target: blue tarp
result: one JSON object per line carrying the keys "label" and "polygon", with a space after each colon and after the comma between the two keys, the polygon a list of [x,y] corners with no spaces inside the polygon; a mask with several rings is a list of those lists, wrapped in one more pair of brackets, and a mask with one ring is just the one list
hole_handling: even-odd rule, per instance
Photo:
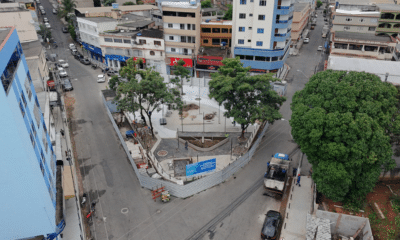
{"label": "blue tarp", "polygon": [[286,154],[281,153],[277,153],[273,156],[276,158],[284,160],[289,160],[289,156]]}

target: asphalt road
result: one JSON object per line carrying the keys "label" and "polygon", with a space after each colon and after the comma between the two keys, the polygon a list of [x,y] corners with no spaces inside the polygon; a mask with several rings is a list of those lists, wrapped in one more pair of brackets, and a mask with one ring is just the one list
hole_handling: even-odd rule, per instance
{"label": "asphalt road", "polygon": [[[187,239],[200,229],[205,233],[202,239],[228,239],[232,240],[259,239],[261,227],[266,212],[271,209],[278,209],[280,203],[268,197],[262,195],[263,191],[262,184],[258,187],[254,187],[265,171],[267,162],[271,155],[277,152],[289,153],[297,146],[291,141],[290,128],[288,121],[278,121],[271,126],[251,162],[229,180],[222,184],[186,199],[174,199],[166,204],[153,201],[149,190],[141,188],[133,170],[128,161],[105,111],[101,98],[100,91],[105,85],[96,83],[96,77],[100,72],[82,64],[75,60],[67,48],[68,44],[72,41],[68,35],[61,32],[62,24],[51,12],[51,6],[47,0],[41,0],[53,29],[53,35],[57,42],[59,48],[47,51],[56,53],[63,59],[68,61],[70,66],[68,70],[74,89],[69,94],[75,98],[75,104],[73,126],[73,134],[77,147],[84,188],[92,200],[97,200],[95,219],[91,226],[94,239],[125,240],[172,240]],[[290,119],[290,107],[291,97],[296,91],[301,89],[313,72],[321,57],[321,53],[316,50],[318,45],[322,45],[321,30],[323,25],[319,24],[311,33],[310,43],[304,45],[299,56],[289,57],[287,62],[292,68],[288,76],[290,83],[287,94],[288,100],[283,105],[281,111],[285,119]],[[245,200],[230,211],[225,218],[227,209],[241,196]],[[218,220],[209,228],[210,222],[214,219]],[[255,189],[251,192],[247,192],[251,188]]]}

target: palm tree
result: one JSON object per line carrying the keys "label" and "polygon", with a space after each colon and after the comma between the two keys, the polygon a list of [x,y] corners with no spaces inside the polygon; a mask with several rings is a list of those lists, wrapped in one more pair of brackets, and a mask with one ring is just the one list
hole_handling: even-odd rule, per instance
{"label": "palm tree", "polygon": [[44,41],[47,41],[48,38],[50,41],[51,37],[51,31],[44,26],[45,25],[40,24],[40,26],[39,24],[40,30],[36,32],[40,35],[41,35]]}
{"label": "palm tree", "polygon": [[62,0],[62,6],[60,8],[59,14],[57,14],[61,17],[65,17],[68,16],[69,13],[73,13],[76,7],[76,1],[72,0]]}

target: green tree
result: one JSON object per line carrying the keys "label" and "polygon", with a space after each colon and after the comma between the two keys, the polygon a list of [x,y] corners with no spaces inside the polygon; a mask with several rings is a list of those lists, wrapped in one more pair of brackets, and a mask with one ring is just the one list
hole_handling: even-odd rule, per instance
{"label": "green tree", "polygon": [[40,30],[36,32],[41,36],[42,36],[43,39],[46,43],[48,38],[50,40],[52,36],[51,33],[51,31],[43,25],[41,23],[39,26]]}
{"label": "green tree", "polygon": [[61,4],[63,5],[60,7],[60,11],[58,12],[58,16],[62,18],[63,17],[67,17],[69,13],[74,13],[74,11],[76,7],[76,1],[72,0],[62,0]]}
{"label": "green tree", "polygon": [[95,7],[101,7],[101,1],[99,0],[93,0],[94,6]]}
{"label": "green tree", "polygon": [[125,6],[128,5],[135,5],[135,3],[131,1],[129,1],[122,4]]}
{"label": "green tree", "polygon": [[119,81],[117,88],[117,95],[116,99],[118,103],[118,109],[133,112],[140,110],[142,117],[144,112],[148,117],[153,138],[154,136],[153,127],[151,117],[152,113],[160,107],[162,103],[174,103],[174,96],[168,89],[166,84],[162,76],[151,68],[144,70],[138,70],[137,66],[140,60],[136,62],[132,59],[128,59],[126,67],[125,65],[120,71],[120,75],[128,80],[128,82]]}
{"label": "green tree", "polygon": [[390,169],[394,167],[389,132],[393,132],[400,120],[392,118],[398,110],[396,106],[396,97],[397,91],[393,85],[383,82],[376,75],[365,73],[327,70],[312,76],[304,89],[295,93],[291,106],[292,114],[290,122],[293,137],[307,156],[309,161],[313,166],[313,172],[312,177],[316,183],[318,191],[334,201],[343,201],[347,204],[354,207],[360,207],[365,197],[374,187],[383,168]]}
{"label": "green tree", "polygon": [[222,103],[226,111],[224,115],[227,117],[233,117],[236,122],[241,125],[242,131],[241,138],[244,138],[244,132],[250,124],[254,124],[256,120],[263,121],[267,121],[271,123],[282,117],[279,111],[279,106],[287,99],[278,95],[273,89],[270,83],[277,80],[272,78],[272,74],[267,74],[251,76],[249,73],[250,67],[244,68],[238,57],[234,59],[225,59],[221,62],[225,65],[219,68],[217,73],[211,74],[212,79],[209,83],[210,98],[214,98],[221,106]]}
{"label": "green tree", "polygon": [[190,75],[190,71],[184,67],[182,67],[186,64],[181,58],[174,66],[174,72],[175,78],[171,79],[171,82],[175,84],[181,88],[181,93],[183,96],[183,81],[185,78],[188,82],[189,81]]}
{"label": "green tree", "polygon": [[232,18],[233,6],[230,4],[226,5],[228,6],[228,11],[226,11],[224,16],[223,19],[226,20],[232,20]]}
{"label": "green tree", "polygon": [[105,5],[103,6],[112,6],[112,3],[116,3],[116,0],[104,0],[103,4]]}
{"label": "green tree", "polygon": [[70,34],[71,38],[75,41],[76,39],[76,35],[75,28],[72,23],[72,21],[70,21],[68,27],[68,31]]}
{"label": "green tree", "polygon": [[319,0],[317,2],[317,8],[321,7],[323,3]]}
{"label": "green tree", "polygon": [[202,1],[201,4],[201,8],[211,8],[212,6],[211,0],[204,0],[206,1]]}
{"label": "green tree", "polygon": [[109,81],[109,85],[110,89],[114,90],[115,91],[117,90],[118,84],[120,81],[120,80],[117,75],[115,75],[111,77]]}
{"label": "green tree", "polygon": [[[393,130],[390,132],[389,133],[391,137],[391,142],[393,146],[394,144],[395,149],[394,150],[394,155],[398,157],[400,156],[400,126],[394,125]],[[397,92],[397,97],[396,95],[397,101],[397,107],[398,111],[393,118],[395,119],[395,121],[393,121],[393,124],[396,124],[400,122],[396,119],[400,118],[400,86],[396,86]]]}

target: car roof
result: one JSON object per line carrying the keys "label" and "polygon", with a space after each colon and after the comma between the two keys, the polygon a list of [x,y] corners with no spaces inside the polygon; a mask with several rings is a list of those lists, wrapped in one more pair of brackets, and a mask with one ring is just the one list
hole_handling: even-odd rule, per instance
{"label": "car roof", "polygon": [[103,76],[105,75],[101,74],[97,76],[100,78],[105,77]]}

